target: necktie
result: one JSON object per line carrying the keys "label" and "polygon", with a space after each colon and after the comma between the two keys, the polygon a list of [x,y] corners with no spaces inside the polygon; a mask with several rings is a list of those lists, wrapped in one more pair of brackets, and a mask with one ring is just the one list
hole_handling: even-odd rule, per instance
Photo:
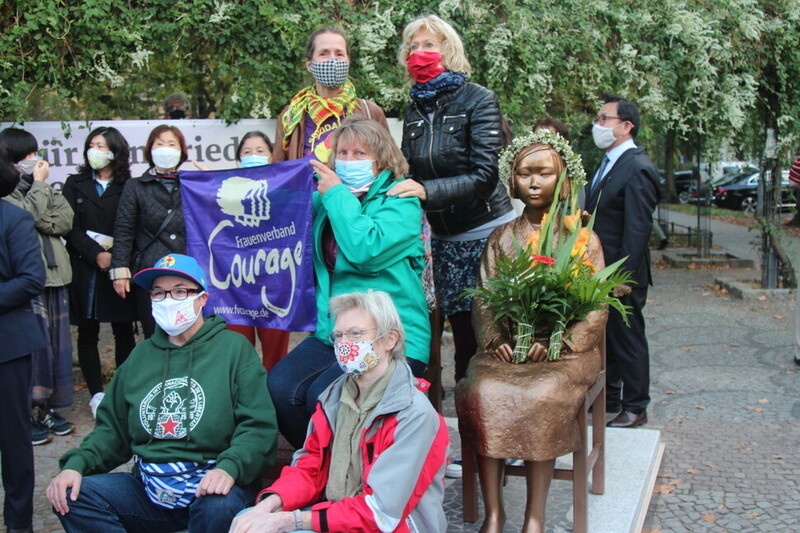
{"label": "necktie", "polygon": [[605,155],[592,183],[591,191],[594,191],[599,185],[602,181],[606,167],[609,162],[609,158]]}

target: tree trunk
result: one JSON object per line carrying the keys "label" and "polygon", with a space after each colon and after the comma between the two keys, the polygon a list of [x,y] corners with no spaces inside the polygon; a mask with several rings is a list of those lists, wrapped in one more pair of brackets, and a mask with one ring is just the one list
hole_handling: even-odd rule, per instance
{"label": "tree trunk", "polygon": [[673,127],[666,132],[664,155],[665,176],[667,183],[667,200],[673,202],[677,202],[677,194],[674,176],[674,159],[676,140],[676,132]]}

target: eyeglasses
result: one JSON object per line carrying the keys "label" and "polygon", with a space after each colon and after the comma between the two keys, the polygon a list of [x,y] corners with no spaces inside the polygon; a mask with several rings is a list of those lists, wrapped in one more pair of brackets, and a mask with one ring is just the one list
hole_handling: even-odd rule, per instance
{"label": "eyeglasses", "polygon": [[420,44],[417,42],[411,43],[409,47],[411,52],[415,52],[421,49],[425,51],[430,51],[435,50],[442,45],[442,42],[427,40]]}
{"label": "eyeglasses", "polygon": [[604,125],[607,119],[621,119],[621,117],[602,114],[594,118],[592,121],[595,124]]}
{"label": "eyeglasses", "polygon": [[345,337],[352,342],[357,342],[363,339],[364,335],[369,331],[377,330],[377,328],[369,328],[365,329],[352,329],[346,332],[339,332],[333,331],[327,338],[333,343],[338,343]]}
{"label": "eyeglasses", "polygon": [[172,299],[179,301],[185,300],[190,294],[195,294],[202,293],[203,289],[183,288],[178,288],[170,290],[153,290],[149,291],[151,301],[163,301],[167,295],[170,295]]}

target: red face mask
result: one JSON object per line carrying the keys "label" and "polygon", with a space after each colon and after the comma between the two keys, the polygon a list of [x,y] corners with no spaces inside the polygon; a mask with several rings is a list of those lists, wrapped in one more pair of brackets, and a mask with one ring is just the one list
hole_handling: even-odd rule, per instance
{"label": "red face mask", "polygon": [[446,70],[441,65],[442,54],[438,52],[422,51],[418,51],[409,55],[406,61],[408,70],[411,75],[417,82],[424,83],[434,78]]}

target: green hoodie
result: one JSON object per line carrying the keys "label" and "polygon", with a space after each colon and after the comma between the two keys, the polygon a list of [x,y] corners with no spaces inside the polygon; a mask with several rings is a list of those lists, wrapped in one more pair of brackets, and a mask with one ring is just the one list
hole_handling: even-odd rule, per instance
{"label": "green hoodie", "polygon": [[[384,171],[378,175],[365,196],[361,200],[342,184],[333,185],[323,196],[316,191],[313,196],[314,221],[313,228],[317,307],[318,313],[315,338],[330,346],[328,336],[333,330],[333,321],[328,308],[329,299],[334,296],[351,292],[363,292],[373,289],[387,292],[393,298],[406,333],[406,356],[427,364],[429,359],[431,332],[427,305],[422,280],[424,264],[424,251],[421,235],[422,211],[418,197],[387,196],[387,191],[396,183],[390,171]],[[329,222],[339,250],[332,275],[326,266],[323,251],[322,235],[325,227]]]}
{"label": "green hoodie", "polygon": [[[240,486],[257,480],[262,472],[273,463],[276,448],[277,428],[274,408],[266,387],[266,373],[254,349],[241,334],[226,330],[225,320],[212,314],[187,343],[180,347],[170,343],[164,331],[157,327],[153,336],[138,345],[117,371],[98,410],[95,429],[87,435],[79,447],[64,454],[60,461],[61,468],[75,470],[84,475],[108,472],[136,455],[146,462],[162,463],[178,461],[217,461],[216,467],[226,470]],[[186,401],[189,394],[188,381],[192,383],[190,401]],[[186,431],[187,404],[190,423]],[[162,384],[166,384],[166,392],[162,392]]]}

